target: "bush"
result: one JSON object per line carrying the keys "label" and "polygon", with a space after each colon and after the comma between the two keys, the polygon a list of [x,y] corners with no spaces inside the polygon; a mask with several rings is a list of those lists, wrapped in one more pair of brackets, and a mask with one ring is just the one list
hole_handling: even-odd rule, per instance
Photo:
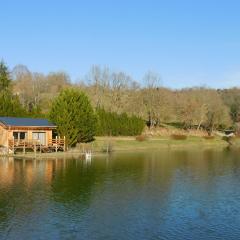
{"label": "bush", "polygon": [[171,137],[172,139],[177,140],[186,140],[187,139],[187,135],[179,134],[172,134]]}
{"label": "bush", "polygon": [[229,136],[231,137],[225,136],[223,136],[222,139],[223,140],[229,143],[236,137]]}
{"label": "bush", "polygon": [[141,141],[146,141],[147,140],[147,136],[145,135],[139,135],[137,136],[136,137],[136,141],[143,142]]}

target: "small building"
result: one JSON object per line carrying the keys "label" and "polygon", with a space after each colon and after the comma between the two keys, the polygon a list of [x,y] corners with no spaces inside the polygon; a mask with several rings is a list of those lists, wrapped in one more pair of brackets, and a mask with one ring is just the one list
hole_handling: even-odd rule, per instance
{"label": "small building", "polygon": [[26,149],[32,149],[35,151],[39,150],[43,152],[43,151],[60,150],[58,149],[65,150],[65,140],[53,136],[53,132],[56,130],[57,126],[45,119],[24,118],[10,117],[0,117],[0,144],[1,148],[8,152],[14,153],[16,149],[21,149],[25,152]]}

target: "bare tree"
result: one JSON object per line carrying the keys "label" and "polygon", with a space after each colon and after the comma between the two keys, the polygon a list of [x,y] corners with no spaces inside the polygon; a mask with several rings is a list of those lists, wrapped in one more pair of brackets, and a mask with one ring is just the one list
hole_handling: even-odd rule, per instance
{"label": "bare tree", "polygon": [[145,90],[144,98],[145,108],[147,112],[148,116],[149,126],[150,128],[157,124],[158,120],[156,112],[156,107],[158,104],[158,92],[160,85],[160,78],[158,74],[150,71],[148,71],[145,75],[143,79],[146,87]]}

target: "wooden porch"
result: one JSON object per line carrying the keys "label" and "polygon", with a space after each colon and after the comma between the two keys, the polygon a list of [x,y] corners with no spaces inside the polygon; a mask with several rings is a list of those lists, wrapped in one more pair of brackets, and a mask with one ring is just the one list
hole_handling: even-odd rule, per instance
{"label": "wooden porch", "polygon": [[49,139],[47,143],[48,144],[41,144],[40,140],[36,140],[30,139],[32,140],[23,139],[19,139],[17,140],[13,139],[9,139],[8,142],[8,148],[9,152],[16,153],[16,151],[20,150],[21,151],[24,153],[29,150],[35,152],[35,153],[38,152],[42,153],[47,152],[53,152],[64,151],[66,150],[65,139],[66,138],[56,138],[54,139]]}

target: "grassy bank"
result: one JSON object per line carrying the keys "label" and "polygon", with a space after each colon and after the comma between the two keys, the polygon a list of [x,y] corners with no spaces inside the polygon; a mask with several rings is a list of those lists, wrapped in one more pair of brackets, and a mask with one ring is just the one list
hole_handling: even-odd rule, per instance
{"label": "grassy bank", "polygon": [[175,140],[170,137],[155,137],[149,138],[144,141],[137,141],[135,137],[96,137],[95,141],[91,143],[86,144],[82,144],[76,148],[72,149],[71,148],[68,152],[38,153],[37,154],[31,153],[24,154],[20,153],[16,154],[16,156],[21,157],[30,157],[47,158],[70,157],[81,157],[83,152],[86,150],[91,150],[96,155],[102,154],[108,150],[116,152],[125,151],[146,151],[151,150],[172,149],[195,148],[201,149],[210,148],[220,148],[227,147],[228,143],[219,137],[215,137],[214,139],[205,139],[201,137],[190,136],[184,140]]}
{"label": "grassy bank", "polygon": [[224,147],[228,146],[227,142],[222,140],[220,137],[216,137],[213,139],[205,139],[201,137],[190,136],[184,140],[175,140],[170,137],[156,137],[150,138],[144,141],[138,141],[133,137],[96,137],[96,140],[92,144],[92,148],[96,151],[102,151],[106,150],[108,146],[114,151],[123,151],[146,150],[156,150],[164,148],[174,148],[197,147],[201,148],[212,147]]}

